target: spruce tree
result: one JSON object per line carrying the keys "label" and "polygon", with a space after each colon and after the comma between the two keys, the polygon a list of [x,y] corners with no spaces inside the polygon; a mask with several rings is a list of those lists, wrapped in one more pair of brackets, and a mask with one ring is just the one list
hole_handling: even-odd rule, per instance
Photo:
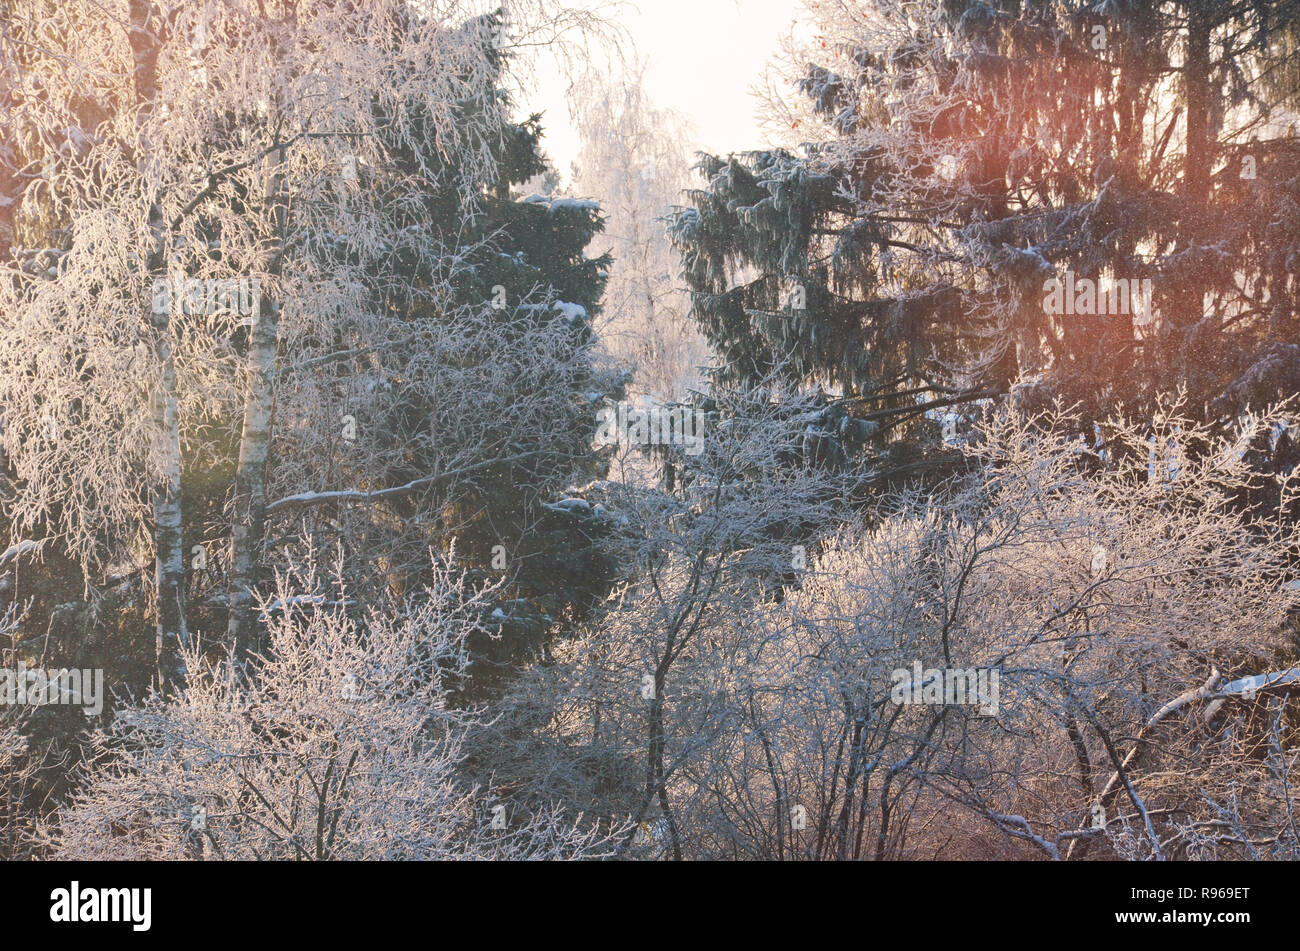
{"label": "spruce tree", "polygon": [[[699,323],[723,361],[723,377],[753,380],[777,366],[800,384],[830,383],[841,393],[850,416],[876,423],[875,439],[902,437],[925,409],[1010,392],[1031,407],[1060,399],[1083,406],[1084,432],[1116,410],[1151,418],[1159,396],[1184,388],[1195,416],[1231,425],[1240,413],[1300,390],[1295,170],[1300,164],[1289,108],[1295,98],[1297,6],[1288,2],[1186,0],[1170,3],[877,2],[815,10],[816,34],[784,118],[809,140],[801,148],[700,159],[708,183],[676,217],[674,230]],[[1069,281],[1106,287],[1108,308],[1082,298],[1074,313],[1053,313],[1048,287]],[[1140,315],[1114,290],[1150,287]]]}
{"label": "spruce tree", "polygon": [[[509,455],[526,457],[486,468],[450,498],[435,490],[394,500],[392,515],[406,521],[422,510],[439,512],[439,537],[422,541],[447,551],[454,539],[457,562],[480,581],[508,579],[486,621],[491,635],[471,639],[475,678],[490,683],[489,669],[507,670],[522,658],[544,654],[558,625],[581,617],[607,593],[613,568],[595,546],[608,526],[601,519],[547,507],[571,488],[605,476],[608,455],[592,448],[597,409],[605,398],[623,396],[624,375],[598,371],[592,363],[592,323],[599,315],[610,255],[588,257],[585,250],[604,225],[597,201],[521,191],[521,185],[555,175],[543,148],[542,116],[536,113],[506,126],[488,146],[495,175],[490,181],[455,166],[445,167],[440,190],[430,193],[418,210],[394,209],[394,214],[409,214],[412,224],[435,229],[438,239],[461,249],[451,272],[432,273],[414,258],[397,261],[397,283],[417,287],[446,280],[455,306],[488,310],[506,332],[523,336],[532,327],[556,323],[567,327],[562,351],[550,354],[557,364],[572,369],[562,380],[570,389],[568,416],[530,420],[527,438],[511,441]],[[385,477],[396,485],[434,470],[447,445],[430,441],[426,453],[413,453]],[[436,417],[437,406],[412,400],[398,406],[395,429],[418,430]],[[509,58],[495,50],[495,108],[509,112],[513,107],[500,83]],[[484,38],[498,37],[499,12],[465,26]],[[475,215],[467,219],[458,213],[462,192],[475,194]],[[463,123],[469,126],[482,101],[462,103]],[[518,420],[501,420],[500,431],[517,428]],[[491,355],[467,354],[468,359],[491,359]]]}

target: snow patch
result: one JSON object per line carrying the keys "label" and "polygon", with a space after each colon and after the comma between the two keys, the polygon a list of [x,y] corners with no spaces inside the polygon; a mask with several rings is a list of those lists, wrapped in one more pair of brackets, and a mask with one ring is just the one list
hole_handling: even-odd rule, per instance
{"label": "snow patch", "polygon": [[579,304],[562,301],[555,301],[553,307],[571,324],[586,319],[588,315],[586,309]]}
{"label": "snow patch", "polygon": [[38,551],[40,546],[38,542],[24,539],[11,546],[2,553],[0,553],[0,565],[7,563],[10,559],[15,559],[29,553]]}
{"label": "snow patch", "polygon": [[588,211],[599,211],[601,206],[599,201],[591,199],[563,198],[552,198],[534,193],[522,199],[522,203],[546,205],[551,213],[559,209],[574,209]]}

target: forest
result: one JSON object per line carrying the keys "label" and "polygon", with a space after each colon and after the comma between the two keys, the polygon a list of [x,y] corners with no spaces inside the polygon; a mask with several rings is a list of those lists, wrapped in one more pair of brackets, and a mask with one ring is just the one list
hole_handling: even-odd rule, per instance
{"label": "forest", "polygon": [[[652,96],[643,45],[613,5],[557,0],[0,0],[0,860],[1184,861],[1300,858],[1300,0],[788,0],[793,29],[753,85],[766,140],[698,150],[687,117]],[[537,91],[546,69],[563,74],[568,117]],[[548,150],[567,117],[577,146],[569,168]],[[728,65],[680,61],[702,90]]]}

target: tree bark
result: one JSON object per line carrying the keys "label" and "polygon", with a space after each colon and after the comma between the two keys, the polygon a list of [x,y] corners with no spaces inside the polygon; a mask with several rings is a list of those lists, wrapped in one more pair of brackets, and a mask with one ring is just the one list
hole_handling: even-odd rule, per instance
{"label": "tree bark", "polygon": [[[155,576],[156,624],[156,686],[165,693],[183,686],[186,672],[181,651],[188,643],[185,606],[181,487],[182,476],[177,385],[169,312],[150,314],[153,347],[161,367],[160,386],[154,397],[153,413],[163,458],[162,473],[152,492],[156,562]],[[130,0],[129,13],[135,89],[141,127],[150,119],[158,93],[157,66],[163,23],[157,8],[146,0]],[[150,287],[155,279],[166,279],[169,242],[160,199],[153,200],[148,216],[152,248],[145,265]],[[147,134],[139,136],[137,164],[142,180],[148,183],[151,154]]]}
{"label": "tree bark", "polygon": [[[1185,210],[1180,250],[1194,247],[1204,234],[1205,216],[1208,206],[1212,145],[1210,141],[1210,41],[1213,25],[1210,12],[1200,0],[1193,0],[1186,5],[1188,21],[1186,62],[1183,71],[1186,112],[1186,147],[1182,188]],[[1176,295],[1176,305],[1172,316],[1175,326],[1181,329],[1193,326],[1201,320],[1204,310],[1204,282],[1193,275],[1185,283],[1182,292]]]}
{"label": "tree bark", "polygon": [[186,672],[181,652],[188,644],[184,582],[184,551],[182,533],[181,470],[178,405],[175,370],[168,318],[166,314],[154,318],[155,345],[162,364],[162,386],[155,399],[155,418],[161,436],[165,458],[164,471],[153,497],[157,611],[156,622],[157,683],[161,690],[167,691],[183,685]]}
{"label": "tree bark", "polygon": [[[253,610],[253,589],[257,583],[265,537],[266,511],[266,472],[273,422],[278,334],[279,303],[263,289],[252,329],[248,357],[248,378],[235,488],[227,638],[241,660],[257,647],[257,630]],[[283,192],[282,148],[267,156],[265,193],[277,236],[277,246],[268,273],[278,274],[282,263],[286,210]]]}

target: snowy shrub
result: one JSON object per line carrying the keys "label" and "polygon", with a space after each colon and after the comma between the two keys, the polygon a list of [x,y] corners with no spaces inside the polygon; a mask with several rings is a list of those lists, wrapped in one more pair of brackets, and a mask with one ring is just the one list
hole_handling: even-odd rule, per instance
{"label": "snowy shrub", "polygon": [[55,857],[96,859],[389,859],[594,857],[608,851],[608,838],[557,808],[526,814],[462,784],[459,774],[465,735],[479,723],[479,714],[447,703],[448,683],[465,669],[464,639],[475,629],[486,592],[467,590],[463,577],[435,564],[433,582],[423,595],[390,614],[371,608],[359,620],[345,610],[343,591],[327,597],[313,570],[278,579],[276,598],[261,606],[269,631],[268,649],[242,669],[228,658],[211,663],[192,649],[186,657],[191,674],[183,691],[171,700],[154,696],[120,711],[112,726],[96,735],[78,789],[47,832]]}

